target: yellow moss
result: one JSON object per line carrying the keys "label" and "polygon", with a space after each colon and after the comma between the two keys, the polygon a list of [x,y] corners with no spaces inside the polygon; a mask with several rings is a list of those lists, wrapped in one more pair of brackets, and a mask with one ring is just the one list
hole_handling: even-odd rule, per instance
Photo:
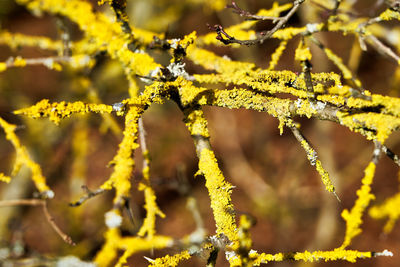
{"label": "yellow moss", "polygon": [[369,210],[369,214],[372,218],[377,219],[383,219],[387,218],[387,221],[384,227],[383,231],[387,234],[389,234],[393,229],[393,228],[400,217],[400,193],[398,193],[393,196],[385,200],[382,204],[374,206]]}
{"label": "yellow moss", "polygon": [[280,42],[280,44],[273,54],[271,56],[271,60],[269,63],[268,71],[269,70],[273,70],[276,66],[282,54],[286,48],[287,44],[287,40],[284,40]]}
{"label": "yellow moss", "polygon": [[362,232],[360,227],[362,223],[362,216],[371,201],[375,199],[375,196],[371,192],[371,186],[375,172],[376,165],[371,161],[365,170],[365,175],[362,180],[362,186],[357,192],[358,197],[354,205],[350,211],[344,209],[341,215],[346,222],[346,232],[344,240],[342,245],[339,249],[344,249],[350,245],[352,240],[358,235]]}
{"label": "yellow moss", "polygon": [[[18,138],[14,132],[16,126],[7,122],[0,117],[0,125],[6,133],[6,139],[10,141],[14,147],[16,151],[16,162],[14,166],[13,175],[15,175],[17,171],[19,171],[20,166],[25,165],[31,170],[32,175],[32,179],[35,185],[39,192],[43,193],[48,192],[47,196],[51,198],[54,194],[46,184],[46,178],[43,176],[41,168],[37,163],[32,160],[25,146],[23,146]],[[7,176],[3,176],[3,181],[7,181]]]}
{"label": "yellow moss", "polygon": [[181,252],[181,253],[173,255],[174,256],[167,255],[163,257],[155,259],[152,261],[150,261],[151,265],[148,266],[161,267],[173,267],[178,265],[181,261],[189,259],[191,257],[190,253],[186,250],[185,250]]}
{"label": "yellow moss", "polygon": [[50,120],[56,124],[58,124],[64,118],[69,117],[73,114],[83,114],[91,112],[100,113],[112,113],[112,106],[107,105],[103,104],[86,104],[80,101],[75,102],[71,103],[65,102],[53,103],[49,103],[50,100],[44,99],[36,104],[30,107],[14,111],[14,114],[23,115],[33,118],[49,117]]}
{"label": "yellow moss", "polygon": [[231,202],[231,197],[232,185],[225,181],[225,179],[221,171],[218,166],[214,153],[208,149],[203,149],[201,152],[199,162],[199,172],[206,178],[206,186],[208,190],[211,202],[211,206],[216,224],[216,233],[219,235],[226,235],[232,243],[237,240],[237,236],[235,218],[233,206]]}

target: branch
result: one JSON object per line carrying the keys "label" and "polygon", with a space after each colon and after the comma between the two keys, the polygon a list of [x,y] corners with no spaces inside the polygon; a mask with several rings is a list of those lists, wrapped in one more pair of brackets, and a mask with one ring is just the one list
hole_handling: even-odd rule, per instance
{"label": "branch", "polygon": [[286,124],[291,130],[295,137],[307,153],[307,157],[311,165],[314,166],[320,175],[323,182],[325,186],[327,191],[332,192],[339,202],[342,202],[336,193],[335,188],[330,180],[328,172],[322,167],[322,164],[318,158],[317,152],[313,149],[309,143],[300,131],[298,127],[292,122],[293,123],[288,123]]}
{"label": "branch", "polygon": [[89,190],[89,189],[86,185],[82,185],[81,187],[86,193],[86,195],[82,196],[79,200],[75,202],[69,203],[69,206],[74,207],[76,207],[82,205],[85,201],[98,195],[104,192],[105,190],[100,188],[94,191]]}
{"label": "branch", "polygon": [[232,8],[234,13],[235,13],[241,16],[241,17],[245,17],[250,20],[261,20],[259,21],[272,20],[274,24],[276,21],[284,19],[281,17],[263,16],[256,15],[242,9],[238,7],[238,6],[235,1],[232,1],[232,3],[227,5],[226,7],[228,8]]}
{"label": "branch", "polygon": [[28,206],[42,206],[43,211],[47,220],[50,225],[63,240],[68,244],[73,246],[77,245],[72,241],[72,238],[70,237],[61,230],[56,224],[54,219],[50,214],[47,207],[47,201],[38,199],[18,199],[14,200],[6,200],[0,201],[0,207],[13,206],[19,206],[23,205]]}
{"label": "branch", "polygon": [[[294,1],[292,9],[283,17],[277,18],[275,18],[275,20],[279,20],[277,24],[270,31],[266,32],[262,32],[260,37],[254,40],[238,40],[226,33],[221,25],[214,25],[213,29],[216,31],[217,35],[216,39],[219,40],[226,45],[229,44],[236,43],[242,45],[252,45],[261,44],[266,40],[272,37],[272,36],[275,32],[283,27],[294,13],[297,11],[300,6],[305,0],[298,0]],[[226,38],[223,37],[224,34]]]}

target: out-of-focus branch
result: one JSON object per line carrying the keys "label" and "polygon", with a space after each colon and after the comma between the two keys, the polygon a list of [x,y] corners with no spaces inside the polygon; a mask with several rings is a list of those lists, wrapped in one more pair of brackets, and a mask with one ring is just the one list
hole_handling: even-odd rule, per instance
{"label": "out-of-focus branch", "polygon": [[91,191],[86,185],[82,185],[82,189],[84,190],[86,194],[79,199],[78,201],[70,203],[69,205],[72,207],[76,207],[82,205],[85,201],[98,195],[104,192],[105,190],[100,188],[94,191]]}
{"label": "out-of-focus branch", "polygon": [[278,20],[278,23],[270,30],[266,32],[262,32],[260,37],[256,39],[252,40],[239,40],[230,35],[226,33],[221,25],[214,25],[212,30],[216,31],[217,35],[216,39],[227,45],[228,44],[236,43],[242,45],[251,45],[262,44],[266,40],[272,37],[275,32],[283,27],[298,9],[305,0],[295,0],[291,9],[284,17],[276,18],[275,17],[275,21]]}
{"label": "out-of-focus branch", "polygon": [[272,20],[274,24],[277,20],[282,20],[283,18],[284,17],[280,17],[262,16],[256,15],[242,9],[237,5],[235,1],[232,1],[230,5],[229,3],[226,7],[228,8],[232,8],[234,13],[235,13],[241,16],[241,17],[245,17],[246,19],[253,20],[262,20],[260,21],[268,20]]}
{"label": "out-of-focus branch", "polygon": [[6,200],[0,201],[0,207],[13,206],[41,206],[47,220],[50,225],[63,240],[70,245],[74,245],[76,244],[72,241],[71,237],[64,233],[56,224],[54,219],[50,214],[47,207],[47,202],[46,200],[36,199],[18,199],[14,200]]}

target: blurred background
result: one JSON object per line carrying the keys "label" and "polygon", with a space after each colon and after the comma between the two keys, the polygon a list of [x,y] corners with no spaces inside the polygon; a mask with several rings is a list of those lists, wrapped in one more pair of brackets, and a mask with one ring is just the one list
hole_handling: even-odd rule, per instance
{"label": "blurred background", "polygon": [[[0,117],[19,126],[16,132],[33,157],[41,166],[50,186],[55,193],[55,198],[49,202],[49,210],[58,225],[78,244],[74,247],[65,244],[49,225],[39,207],[18,207],[0,208],[0,261],[6,258],[17,265],[24,263],[41,266],[66,255],[75,255],[84,260],[91,260],[103,243],[104,213],[112,208],[113,192],[107,192],[87,201],[80,207],[72,208],[67,204],[79,199],[84,193],[80,186],[85,185],[94,191],[108,178],[112,171],[108,164],[116,153],[121,136],[103,127],[103,119],[100,115],[74,116],[56,126],[47,119],[34,120],[12,115],[13,110],[31,105],[45,98],[51,101],[76,101],[93,102],[93,94],[103,103],[112,104],[128,97],[128,83],[119,64],[100,54],[94,68],[77,73],[71,70],[59,72],[40,66],[10,69],[0,74]],[[342,210],[353,206],[363,173],[371,158],[374,146],[363,137],[335,123],[299,118],[303,133],[317,151],[324,166],[331,176],[341,202],[324,190],[319,175],[309,163],[303,149],[287,128],[280,137],[277,120],[265,114],[252,111],[205,107],[211,133],[211,142],[227,180],[236,186],[232,196],[237,215],[246,214],[257,220],[251,231],[256,251],[269,253],[322,250],[330,250],[341,245],[344,236],[345,224],[340,215]],[[196,199],[201,218],[210,236],[216,231],[204,178],[194,177],[198,163],[191,138],[182,121],[183,117],[178,107],[172,102],[153,106],[143,116],[151,158],[151,180],[157,195],[157,202],[167,218],[157,218],[157,233],[180,239],[196,230],[196,222],[186,205],[188,197]],[[240,22],[244,19],[223,6],[231,1],[188,0],[183,1],[130,0],[128,10],[132,25],[160,33],[166,33],[167,38],[179,38],[195,30],[200,35],[210,32],[207,25],[221,24],[226,27]],[[318,33],[315,37],[339,55],[361,81],[364,88],[374,93],[395,96],[399,95],[395,63],[374,51],[372,47],[354,58],[351,54],[355,38],[337,33]],[[312,263],[290,262],[268,263],[273,266],[397,266],[400,261],[400,230],[398,224],[389,235],[381,234],[386,221],[375,221],[365,213],[362,234],[355,238],[350,248],[362,251],[392,251],[394,256],[360,260],[355,265],[344,261]],[[68,29],[72,40],[79,40],[83,35],[76,25],[68,20],[44,14],[38,18],[11,0],[0,0],[0,30],[60,40],[60,22]],[[280,43],[276,40],[268,40],[265,44],[237,49],[225,46],[207,47],[219,55],[227,55],[232,59],[257,63],[258,67],[267,68],[271,55]],[[372,190],[376,197],[376,205],[399,191],[398,167],[387,156],[381,156]],[[0,183],[0,199],[32,198],[35,193],[29,170],[23,168],[9,184]],[[323,21],[327,12],[314,1],[308,1],[287,24],[298,26]],[[28,47],[9,47],[0,43],[0,63],[17,56],[28,58],[55,56],[57,52]],[[136,232],[145,216],[143,194],[133,186],[131,204],[135,220],[133,225],[125,216],[123,228],[126,235]],[[15,159],[15,150],[0,130],[0,172],[10,175]],[[383,1],[353,1],[354,16],[376,16],[386,8]],[[300,38],[293,38],[276,69],[302,71],[294,59],[294,51]],[[316,47],[312,46],[313,58],[313,72],[339,71]],[[148,266],[143,256],[151,258],[179,252],[181,247],[138,254],[129,259],[132,266]],[[237,0],[237,4],[243,9],[253,13],[262,8],[269,9],[273,1]],[[142,179],[140,148],[135,154],[137,167],[132,179],[135,186]],[[394,133],[386,145],[400,155],[400,134]],[[206,258],[194,257],[180,266],[205,266]],[[164,53],[152,50],[152,54],[161,64],[168,64],[170,57]],[[189,74],[205,72],[202,68],[188,61],[185,66]],[[268,30],[273,26],[269,21],[257,24],[256,31]],[[92,82],[90,89],[82,86],[82,76]],[[222,252],[216,266],[227,266]],[[398,22],[382,24],[389,29],[398,27]],[[93,0],[94,9],[110,12],[108,5],[99,9]],[[119,126],[123,128],[123,119],[114,117]],[[396,46],[386,40],[381,40],[396,51]]]}

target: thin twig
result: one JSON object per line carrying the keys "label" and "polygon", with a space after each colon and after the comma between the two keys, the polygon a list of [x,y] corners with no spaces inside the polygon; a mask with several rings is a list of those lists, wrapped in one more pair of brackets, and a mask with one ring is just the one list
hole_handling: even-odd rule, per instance
{"label": "thin twig", "polygon": [[63,232],[56,224],[54,219],[50,214],[47,207],[47,202],[46,200],[36,199],[18,199],[14,200],[6,200],[0,201],[0,207],[13,206],[19,206],[23,205],[28,206],[42,206],[43,211],[47,220],[51,226],[62,239],[67,243],[74,246],[76,245],[72,240],[72,238]]}
{"label": "thin twig", "polygon": [[[302,146],[306,152],[307,153],[307,157],[309,161],[312,166],[317,166],[317,170],[320,174],[322,178],[324,174],[328,175],[327,174],[325,170],[318,170],[318,164],[320,164],[317,153],[315,150],[303,135],[300,130],[295,124],[293,121],[292,123],[288,123],[286,124],[291,130],[295,137]],[[334,189],[333,190],[332,192],[339,202],[341,202],[340,198],[339,198]]]}
{"label": "thin twig", "polygon": [[144,158],[143,163],[143,167],[142,165],[143,170],[149,167],[149,159],[146,141],[146,132],[144,128],[142,116],[140,119],[139,117],[138,123],[139,139],[140,145],[143,155]]}
{"label": "thin twig", "polygon": [[63,62],[67,63],[71,61],[71,57],[67,56],[54,56],[56,57],[52,57],[32,58],[24,58],[23,61],[23,65],[22,65],[17,61],[21,58],[17,57],[16,58],[12,57],[9,58],[5,61],[7,69],[8,68],[12,67],[25,66],[42,65],[50,69],[54,69],[54,63],[58,63]]}
{"label": "thin twig", "polygon": [[375,148],[373,152],[372,162],[376,165],[378,163],[382,150],[383,152],[382,144],[380,142],[376,141],[374,141]]}
{"label": "thin twig", "polygon": [[82,185],[82,187],[81,187],[86,193],[85,195],[81,197],[78,201],[70,203],[69,202],[69,206],[74,207],[80,206],[82,204],[87,200],[96,196],[104,192],[105,190],[100,188],[94,191],[89,190],[89,189],[86,185]]}
{"label": "thin twig", "polygon": [[221,41],[222,42],[227,45],[227,44],[236,43],[242,45],[252,45],[261,44],[266,40],[270,38],[275,32],[283,27],[294,13],[297,11],[300,6],[305,0],[298,0],[294,1],[292,9],[283,17],[281,17],[275,20],[279,20],[277,24],[272,29],[267,32],[262,32],[260,37],[254,40],[239,40],[230,35],[224,31],[223,27],[220,25],[214,25],[213,30],[215,30],[217,34],[217,35],[216,39]]}
{"label": "thin twig", "polygon": [[244,10],[239,7],[238,6],[235,1],[232,1],[230,5],[229,3],[226,7],[228,8],[232,8],[234,13],[235,13],[241,16],[241,17],[245,17],[250,20],[259,20],[263,21],[268,20],[272,20],[273,22],[274,23],[279,20],[284,19],[280,17],[264,16],[262,16],[256,15]]}
{"label": "thin twig", "polygon": [[396,61],[397,64],[400,60],[400,57],[389,47],[384,44],[377,38],[373,35],[370,35],[366,36],[362,39],[365,39],[380,53]]}
{"label": "thin twig", "polygon": [[382,148],[382,152],[384,152],[386,156],[387,156],[394,161],[394,163],[398,165],[399,167],[400,165],[400,159],[394,152],[384,145],[382,145],[381,150]]}

